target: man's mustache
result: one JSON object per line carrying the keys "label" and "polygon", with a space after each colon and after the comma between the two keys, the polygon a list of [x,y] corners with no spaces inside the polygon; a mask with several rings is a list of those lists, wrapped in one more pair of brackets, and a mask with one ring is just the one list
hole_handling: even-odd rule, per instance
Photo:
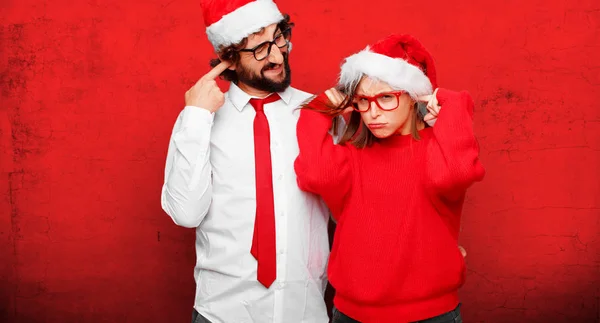
{"label": "man's mustache", "polygon": [[270,63],[265,66],[264,66],[262,70],[265,71],[276,68],[280,65],[282,64],[280,64]]}
{"label": "man's mustache", "polygon": [[287,64],[287,53],[282,53],[284,57],[284,61],[281,64],[269,63],[263,67],[261,71],[265,71],[276,68],[281,65],[286,66],[285,64]]}

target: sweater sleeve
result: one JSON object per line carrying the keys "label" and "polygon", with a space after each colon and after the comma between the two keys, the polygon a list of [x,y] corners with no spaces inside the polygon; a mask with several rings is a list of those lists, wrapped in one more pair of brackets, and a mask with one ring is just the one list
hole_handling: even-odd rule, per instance
{"label": "sweater sleeve", "polygon": [[427,173],[432,187],[436,193],[450,199],[457,199],[464,195],[467,188],[475,182],[481,181],[485,175],[485,171],[479,159],[479,146],[473,131],[473,116],[474,104],[469,92],[455,92],[443,89],[438,89],[437,98],[441,108],[433,131],[435,139],[428,148],[427,167]]}
{"label": "sweater sleeve", "polygon": [[342,210],[345,198],[350,190],[352,179],[349,147],[342,145],[336,145],[329,131],[332,124],[332,117],[311,109],[322,110],[327,99],[326,95],[322,95],[309,102],[308,107],[301,110],[297,128],[297,133],[299,148],[299,154],[294,163],[298,186],[302,190],[320,195],[336,217]]}

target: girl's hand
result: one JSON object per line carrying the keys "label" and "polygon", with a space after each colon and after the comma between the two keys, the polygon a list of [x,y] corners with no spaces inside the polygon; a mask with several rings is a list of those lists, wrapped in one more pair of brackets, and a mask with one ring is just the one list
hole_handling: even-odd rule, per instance
{"label": "girl's hand", "polygon": [[[335,88],[330,88],[329,90],[325,91],[325,93],[329,100],[333,105],[337,107],[337,106],[341,105],[346,98],[347,97]],[[353,110],[354,109],[350,106],[346,108],[345,108],[341,114],[346,120],[349,115]]]}
{"label": "girl's hand", "polygon": [[428,114],[424,116],[424,121],[428,123],[429,125],[433,125],[434,122],[435,124],[435,119],[437,119],[437,117],[441,108],[437,99],[437,93],[438,89],[436,89],[433,93],[432,95],[428,95],[422,96],[418,98],[418,101],[423,102],[427,102],[427,109],[429,113]]}

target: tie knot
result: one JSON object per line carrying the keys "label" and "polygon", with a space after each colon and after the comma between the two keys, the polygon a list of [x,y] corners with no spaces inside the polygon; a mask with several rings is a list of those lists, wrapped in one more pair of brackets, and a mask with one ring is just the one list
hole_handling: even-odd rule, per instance
{"label": "tie knot", "polygon": [[256,111],[263,111],[263,109],[264,105],[277,101],[281,98],[280,97],[277,93],[273,93],[273,94],[268,96],[268,97],[260,99],[261,98],[254,98],[250,99],[249,103],[253,106]]}

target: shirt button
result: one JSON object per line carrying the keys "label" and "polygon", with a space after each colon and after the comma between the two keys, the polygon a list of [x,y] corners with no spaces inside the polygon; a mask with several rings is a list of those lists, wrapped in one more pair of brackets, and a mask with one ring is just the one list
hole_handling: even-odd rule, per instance
{"label": "shirt button", "polygon": [[282,176],[283,177],[280,173],[280,175],[278,175],[277,179],[280,180],[282,180]]}
{"label": "shirt button", "polygon": [[284,250],[282,249],[281,249],[277,252],[281,255],[284,254]]}

